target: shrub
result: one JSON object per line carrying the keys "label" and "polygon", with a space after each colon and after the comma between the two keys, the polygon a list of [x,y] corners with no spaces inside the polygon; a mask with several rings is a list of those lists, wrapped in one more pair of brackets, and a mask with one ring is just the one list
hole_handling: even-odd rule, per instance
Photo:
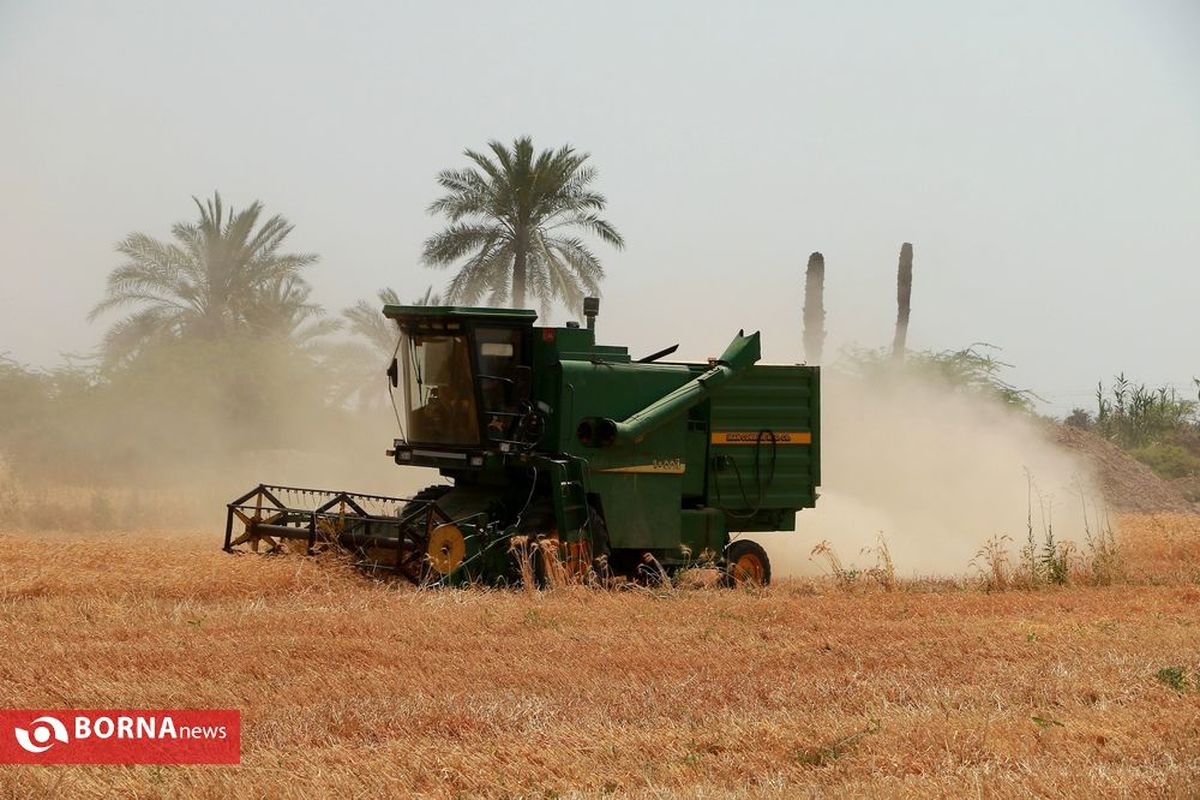
{"label": "shrub", "polygon": [[1148,466],[1160,476],[1170,479],[1188,477],[1195,474],[1200,474],[1200,456],[1176,444],[1156,442],[1130,451],[1131,455]]}
{"label": "shrub", "polygon": [[907,352],[903,363],[896,363],[889,349],[872,349],[850,348],[842,352],[842,364],[853,374],[868,380],[884,380],[898,372],[925,379],[963,393],[993,398],[1010,407],[1030,412],[1037,396],[1029,390],[1018,388],[1003,379],[1002,373],[1012,365],[998,359],[992,354],[999,349],[986,343],[977,343],[959,350]]}
{"label": "shrub", "polygon": [[1098,433],[1128,451],[1163,477],[1174,478],[1200,473],[1200,402],[1182,396],[1172,387],[1149,389],[1143,384],[1134,384],[1122,373],[1117,376],[1109,390],[1099,383],[1096,394],[1097,406],[1094,428]]}
{"label": "shrub", "polygon": [[1188,685],[1184,667],[1174,666],[1160,669],[1156,674],[1156,678],[1162,683],[1179,692],[1187,691]]}

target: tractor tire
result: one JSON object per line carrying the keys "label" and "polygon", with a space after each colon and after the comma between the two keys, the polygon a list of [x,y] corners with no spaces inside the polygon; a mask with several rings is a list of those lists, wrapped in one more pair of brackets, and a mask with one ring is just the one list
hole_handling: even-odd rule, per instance
{"label": "tractor tire", "polygon": [[[430,579],[434,574],[429,564],[426,552],[428,544],[423,531],[413,530],[412,536],[407,541],[413,546],[404,549],[404,554],[398,557],[402,566],[397,571],[414,584],[421,585]],[[411,500],[403,506],[399,513],[401,517],[430,503],[434,503],[454,487],[445,483],[426,487],[415,494]]]}
{"label": "tractor tire", "polygon": [[766,586],[770,583],[771,571],[769,559],[764,549],[753,540],[739,539],[729,544],[725,550],[726,572],[726,583],[731,586]]}
{"label": "tractor tire", "polygon": [[454,485],[444,484],[438,484],[425,487],[415,494],[409,503],[428,502],[435,501],[452,489]]}

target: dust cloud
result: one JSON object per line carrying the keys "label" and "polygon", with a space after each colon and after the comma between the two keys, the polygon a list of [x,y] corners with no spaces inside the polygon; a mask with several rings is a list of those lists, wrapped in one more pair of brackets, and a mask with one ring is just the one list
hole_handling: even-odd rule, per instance
{"label": "dust cloud", "polygon": [[399,469],[385,453],[399,430],[386,388],[384,359],[374,352],[307,352],[286,341],[175,342],[107,375],[81,372],[42,373],[8,364],[0,379],[0,499],[11,512],[0,525],[41,530],[94,530],[179,529],[223,533],[225,504],[261,483],[405,496],[441,479],[434,470]]}
{"label": "dust cloud", "polygon": [[1093,530],[1100,496],[1088,465],[1049,441],[1040,421],[983,396],[958,392],[930,380],[894,376],[886,380],[851,378],[826,369],[822,387],[822,491],[816,507],[797,514],[797,531],[753,536],[769,550],[775,576],[821,574],[825,565],[809,557],[813,546],[826,539],[845,564],[864,569],[875,565],[875,555],[863,549],[876,547],[880,532],[885,537],[899,577],[965,575],[978,549],[992,536],[1009,535],[1014,555],[1026,539],[1031,492],[1034,533],[1039,546],[1050,523],[1056,540],[1084,541],[1084,498]]}
{"label": "dust cloud", "polygon": [[[24,405],[12,393],[4,402],[11,425],[3,433],[8,471],[0,470],[0,497],[23,527],[52,530],[122,530],[177,528],[215,535],[223,530],[225,504],[261,482],[402,496],[443,480],[434,471],[397,467],[384,453],[398,432],[378,353],[345,353],[342,358],[317,357],[280,342],[182,344],[142,358],[136,366],[97,386],[60,384]],[[1052,520],[1056,538],[1083,541],[1081,489],[1091,506],[1099,496],[1084,464],[1049,442],[1035,419],[1011,411],[994,402],[915,379],[867,380],[826,370],[823,377],[822,492],[817,508],[799,513],[796,532],[755,536],[768,548],[776,576],[819,573],[823,566],[809,559],[813,546],[826,539],[846,564],[869,568],[875,559],[861,551],[885,535],[899,575],[967,573],[973,556],[990,536],[1009,535],[1014,551],[1025,541],[1029,474],[1034,484],[1034,524],[1040,545],[1044,525]],[[335,364],[349,364],[354,371],[338,375]]]}

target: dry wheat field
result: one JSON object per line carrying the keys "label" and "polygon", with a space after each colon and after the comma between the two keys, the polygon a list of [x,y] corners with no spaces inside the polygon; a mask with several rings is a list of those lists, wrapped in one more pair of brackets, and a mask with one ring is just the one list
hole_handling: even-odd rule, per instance
{"label": "dry wheat field", "polygon": [[209,536],[143,532],[85,538],[66,534],[0,534],[0,706],[238,708],[243,713],[242,764],[236,767],[0,767],[0,797],[626,797],[979,796],[1198,796],[1200,778],[1200,517],[1145,515],[1120,519],[1124,578],[1114,584],[985,591],[977,581],[900,581],[892,592],[866,583],[843,588],[828,580],[787,580],[764,590],[601,591],[573,586],[552,591],[417,590],[373,581],[338,565],[300,558],[228,557]]}

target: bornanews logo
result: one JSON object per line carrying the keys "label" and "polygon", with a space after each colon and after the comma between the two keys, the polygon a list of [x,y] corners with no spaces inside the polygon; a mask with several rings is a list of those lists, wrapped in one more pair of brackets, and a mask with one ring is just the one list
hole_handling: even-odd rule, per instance
{"label": "bornanews logo", "polygon": [[0,710],[0,763],[20,764],[240,764],[240,712],[235,710]]}

